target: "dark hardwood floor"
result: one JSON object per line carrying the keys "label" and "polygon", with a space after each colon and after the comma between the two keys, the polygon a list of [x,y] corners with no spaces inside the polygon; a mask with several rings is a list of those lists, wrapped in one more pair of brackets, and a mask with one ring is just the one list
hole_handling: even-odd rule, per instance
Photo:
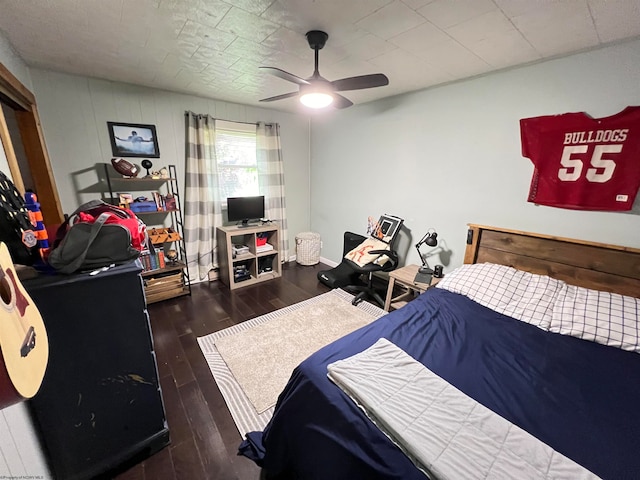
{"label": "dark hardwood floor", "polygon": [[198,345],[197,338],[326,292],[328,288],[317,281],[316,272],[329,268],[325,265],[306,266],[291,263],[284,265],[281,278],[232,291],[219,282],[206,282],[193,286],[192,295],[153,304],[148,307],[157,358],[160,379],[172,443],[156,454],[115,477],[119,480],[143,479],[147,480],[170,479],[259,480],[260,470],[252,461],[237,455],[237,448],[241,441],[240,436]]}

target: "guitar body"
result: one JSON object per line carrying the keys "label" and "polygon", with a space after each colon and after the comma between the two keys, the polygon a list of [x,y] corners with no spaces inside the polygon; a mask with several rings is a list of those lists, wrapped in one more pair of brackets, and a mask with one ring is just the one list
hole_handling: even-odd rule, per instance
{"label": "guitar body", "polygon": [[34,396],[37,392],[44,377],[49,355],[48,339],[41,315],[19,280],[12,262],[8,249],[4,243],[0,243],[0,409]]}

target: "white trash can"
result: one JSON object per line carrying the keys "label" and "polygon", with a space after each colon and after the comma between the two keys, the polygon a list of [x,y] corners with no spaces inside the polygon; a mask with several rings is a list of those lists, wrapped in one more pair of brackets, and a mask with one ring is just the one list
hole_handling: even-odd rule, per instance
{"label": "white trash can", "polygon": [[305,265],[313,265],[318,264],[320,260],[321,242],[321,238],[319,233],[311,232],[301,232],[295,236],[296,246],[296,260],[298,264]]}

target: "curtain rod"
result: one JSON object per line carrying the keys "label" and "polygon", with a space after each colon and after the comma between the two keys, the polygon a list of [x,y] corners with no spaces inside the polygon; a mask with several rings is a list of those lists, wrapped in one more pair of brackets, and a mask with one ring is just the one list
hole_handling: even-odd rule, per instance
{"label": "curtain rod", "polygon": [[[257,126],[260,122],[247,122],[232,120],[226,120],[226,119],[211,117],[215,120],[227,121],[228,122],[244,124],[251,125],[255,125]],[[206,115],[210,115],[208,114],[198,114],[194,112],[189,111],[185,111],[185,115],[187,115],[192,114],[201,116]],[[275,125],[275,122],[261,122],[267,125]]]}

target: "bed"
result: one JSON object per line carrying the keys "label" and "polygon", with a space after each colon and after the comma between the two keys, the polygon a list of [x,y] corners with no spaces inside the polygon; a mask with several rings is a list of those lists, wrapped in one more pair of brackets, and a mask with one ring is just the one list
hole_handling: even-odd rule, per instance
{"label": "bed", "polygon": [[[239,450],[262,466],[266,479],[421,479],[439,476],[440,469],[425,468],[397,438],[371,421],[377,417],[339,388],[327,375],[328,369],[361,355],[384,338],[466,398],[541,445],[523,448],[524,462],[541,463],[549,478],[638,478],[640,470],[640,364],[638,328],[640,281],[640,250],[470,224],[464,266],[444,278],[444,288],[432,288],[405,306],[321,349],[298,366],[278,400],[274,415],[264,432],[251,432]],[[456,452],[469,462],[453,460],[453,472],[442,476],[450,478],[546,478],[516,466],[516,470],[500,470],[491,456]],[[596,298],[613,328],[600,322],[586,327],[579,322]],[[546,450],[578,467],[579,471],[549,468],[550,458],[544,457]],[[625,317],[621,333],[617,313],[621,308]],[[427,433],[437,442],[437,427]],[[457,448],[451,441],[448,452]]]}

